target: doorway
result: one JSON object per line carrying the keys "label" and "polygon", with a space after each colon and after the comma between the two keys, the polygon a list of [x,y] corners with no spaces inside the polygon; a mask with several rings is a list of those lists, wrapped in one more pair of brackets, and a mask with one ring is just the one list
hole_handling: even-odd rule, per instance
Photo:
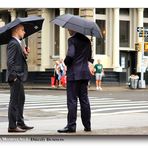
{"label": "doorway", "polygon": [[136,71],[137,61],[137,52],[135,51],[120,51],[120,64],[123,70],[123,72],[126,72],[126,80],[128,83],[128,79],[131,74],[136,74],[137,69]]}

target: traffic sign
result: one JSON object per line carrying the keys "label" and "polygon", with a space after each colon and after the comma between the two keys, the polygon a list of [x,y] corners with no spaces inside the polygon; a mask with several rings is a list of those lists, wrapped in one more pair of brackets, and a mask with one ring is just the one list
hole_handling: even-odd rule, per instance
{"label": "traffic sign", "polygon": [[139,37],[148,37],[148,32],[144,32],[143,34],[143,32],[139,32]]}
{"label": "traffic sign", "polygon": [[137,27],[137,32],[139,32],[143,31],[143,27]]}
{"label": "traffic sign", "polygon": [[148,32],[148,28],[141,27],[137,27],[137,32],[141,33],[146,32]]}
{"label": "traffic sign", "polygon": [[[140,43],[135,43],[135,50],[139,52],[143,51],[142,50],[142,42],[138,42]],[[144,52],[148,52],[148,42],[145,42],[144,45]]]}
{"label": "traffic sign", "polygon": [[148,42],[145,42],[144,45],[144,52],[148,52]]}

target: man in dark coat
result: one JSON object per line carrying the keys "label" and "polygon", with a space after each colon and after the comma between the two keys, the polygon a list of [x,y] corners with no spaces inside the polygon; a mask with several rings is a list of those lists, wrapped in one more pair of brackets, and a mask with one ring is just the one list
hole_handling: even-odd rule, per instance
{"label": "man in dark coat", "polygon": [[76,128],[77,108],[77,98],[79,98],[80,105],[81,109],[81,116],[82,122],[84,126],[84,131],[91,131],[91,122],[90,120],[91,116],[90,105],[88,97],[88,90],[87,85],[88,87],[88,81],[90,80],[91,76],[88,65],[88,62],[91,61],[91,52],[92,54],[91,47],[91,43],[89,39],[85,36],[79,33],[69,30],[69,32],[71,36],[68,40],[68,51],[66,57],[64,61],[66,66],[67,66],[67,105],[68,109],[67,122],[67,126],[63,129],[58,130],[59,133],[63,133],[76,132]]}
{"label": "man in dark coat", "polygon": [[21,39],[24,37],[25,33],[24,26],[22,25],[18,25],[12,29],[12,38],[9,42],[7,46],[7,68],[6,81],[9,83],[10,87],[10,99],[8,111],[8,117],[9,123],[8,128],[8,132],[26,132],[24,131],[34,128],[28,126],[24,123],[23,110],[24,110],[25,96],[23,82],[26,81],[28,73],[28,69],[26,60],[27,52],[26,50],[22,48],[21,43]]}

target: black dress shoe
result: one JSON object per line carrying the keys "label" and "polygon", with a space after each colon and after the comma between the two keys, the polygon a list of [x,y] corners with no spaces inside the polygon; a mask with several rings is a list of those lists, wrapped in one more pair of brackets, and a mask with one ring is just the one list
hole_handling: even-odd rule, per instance
{"label": "black dress shoe", "polygon": [[8,128],[8,132],[25,132],[27,131],[18,127],[15,128]]}
{"label": "black dress shoe", "polygon": [[33,126],[29,126],[25,125],[22,126],[18,125],[18,127],[24,130],[30,130],[34,128]]}
{"label": "black dress shoe", "polygon": [[57,130],[57,132],[62,133],[73,133],[77,131],[75,129],[71,129],[71,128],[66,127],[63,129]]}
{"label": "black dress shoe", "polygon": [[84,128],[84,131],[87,132],[91,132],[91,128]]}

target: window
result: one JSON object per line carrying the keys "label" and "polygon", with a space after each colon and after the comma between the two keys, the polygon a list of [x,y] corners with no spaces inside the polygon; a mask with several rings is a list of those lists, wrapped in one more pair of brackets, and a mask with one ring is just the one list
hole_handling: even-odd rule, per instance
{"label": "window", "polygon": [[129,16],[129,8],[120,8],[120,15]]}
{"label": "window", "polygon": [[3,12],[1,15],[2,22],[3,20],[5,23],[6,24],[10,22],[11,22],[11,17],[9,12]]}
{"label": "window", "polygon": [[106,14],[106,9],[104,8],[96,8],[96,14]]}
{"label": "window", "polygon": [[105,25],[106,21],[104,20],[96,20],[96,22],[100,28],[101,31],[103,36],[103,40],[102,38],[96,38],[96,54],[105,54],[105,43],[106,29],[105,30],[106,23]]}
{"label": "window", "polygon": [[[60,30],[59,26],[55,25],[54,26],[54,56],[59,56],[59,34]],[[60,14],[59,9],[55,9],[55,17],[59,16]]]}
{"label": "window", "polygon": [[73,13],[75,15],[79,15],[79,8],[74,8]]}
{"label": "window", "polygon": [[130,22],[128,21],[120,21],[120,47],[129,47],[130,45]]}
{"label": "window", "polygon": [[27,17],[27,11],[24,9],[17,9],[16,13],[16,17]]}
{"label": "window", "polygon": [[148,18],[148,8],[144,8],[144,18]]}

